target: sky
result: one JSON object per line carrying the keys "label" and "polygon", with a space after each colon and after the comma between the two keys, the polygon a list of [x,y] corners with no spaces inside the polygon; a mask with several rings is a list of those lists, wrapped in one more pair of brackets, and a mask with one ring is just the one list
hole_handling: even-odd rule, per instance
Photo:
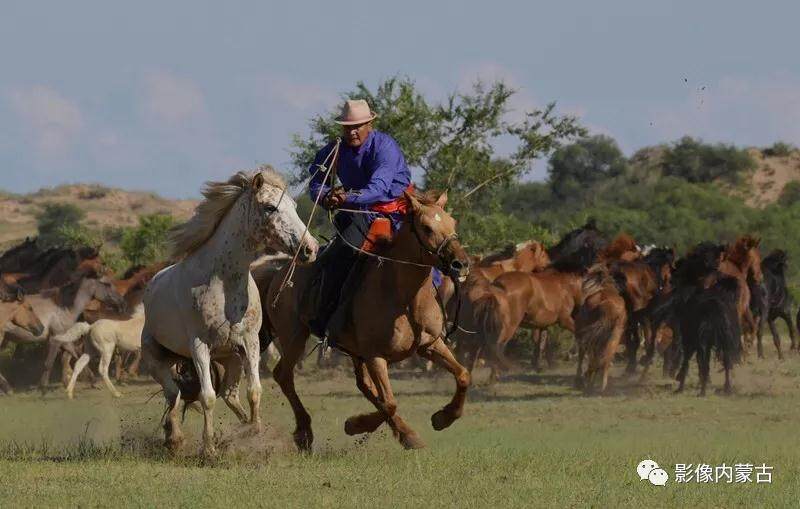
{"label": "sky", "polygon": [[[467,91],[475,79],[502,79],[518,90],[512,105],[521,112],[556,100],[559,112],[576,115],[593,132],[613,136],[625,152],[690,135],[709,141],[764,147],[780,139],[800,146],[800,30],[800,2],[792,1],[515,1],[303,1],[138,1],[134,2],[5,0],[0,7],[0,189],[21,193],[65,183],[88,182],[157,192],[170,197],[197,197],[201,183],[267,162],[288,171],[291,134],[306,133],[310,117],[337,108],[343,93],[362,80],[372,87],[395,74],[411,77],[424,94],[435,101],[456,90]],[[544,177],[545,165],[538,164],[534,178]]]}

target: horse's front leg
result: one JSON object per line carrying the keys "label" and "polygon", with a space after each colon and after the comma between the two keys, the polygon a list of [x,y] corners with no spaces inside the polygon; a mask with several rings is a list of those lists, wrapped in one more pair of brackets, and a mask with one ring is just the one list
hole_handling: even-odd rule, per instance
{"label": "horse's front leg", "polygon": [[469,371],[463,366],[459,364],[450,350],[441,339],[437,339],[434,343],[425,349],[420,351],[419,354],[447,370],[454,376],[456,383],[456,391],[451,401],[445,407],[433,414],[431,420],[433,428],[438,431],[448,427],[462,415],[467,392],[471,379]]}
{"label": "horse's front leg", "polygon": [[216,455],[216,448],[213,442],[214,438],[213,433],[213,412],[216,400],[216,395],[213,386],[211,374],[211,363],[210,346],[199,338],[194,338],[191,345],[191,351],[194,365],[198,375],[201,389],[200,400],[204,413],[203,445],[202,454],[207,457],[212,457]]}
{"label": "horse's front leg", "polygon": [[366,367],[372,380],[375,385],[378,395],[376,402],[377,409],[384,414],[386,422],[390,425],[395,435],[401,443],[407,449],[414,449],[423,448],[424,444],[420,438],[416,433],[397,413],[397,405],[396,400],[393,394],[388,375],[388,364],[385,358],[381,357],[373,357],[365,360]]}
{"label": "horse's front leg", "polygon": [[248,400],[250,408],[250,422],[255,433],[260,433],[262,429],[262,425],[260,415],[260,404],[262,389],[259,372],[260,357],[258,332],[256,331],[252,334],[248,335],[245,341],[245,352],[246,358],[244,362],[245,373],[248,380]]}
{"label": "horse's front leg", "polygon": [[[386,419],[384,413],[380,411],[353,416],[347,419],[344,426],[345,433],[349,435],[354,435],[374,432]],[[352,358],[357,387],[362,393],[374,406],[378,407],[380,403],[377,390],[371,379],[364,362],[356,358]]]}

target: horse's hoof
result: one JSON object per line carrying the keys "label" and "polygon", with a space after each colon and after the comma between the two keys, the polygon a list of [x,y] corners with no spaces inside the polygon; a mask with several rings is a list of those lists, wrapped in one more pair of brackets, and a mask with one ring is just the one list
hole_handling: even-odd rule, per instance
{"label": "horse's hoof", "polygon": [[431,418],[432,427],[437,431],[440,431],[450,426],[457,418],[453,413],[444,410],[440,410],[433,414]]}
{"label": "horse's hoof", "polygon": [[183,436],[177,436],[175,437],[170,437],[166,439],[164,444],[167,449],[172,452],[176,452],[176,451],[180,450],[184,442]]}
{"label": "horse's hoof", "polygon": [[114,398],[121,398],[122,396],[122,394],[118,392],[117,392],[112,393],[112,394]]}
{"label": "horse's hoof", "polygon": [[296,445],[300,451],[306,452],[310,452],[312,448],[313,440],[313,432],[309,429],[307,430],[296,430],[294,434],[294,440]]}
{"label": "horse's hoof", "polygon": [[201,456],[205,459],[215,459],[218,455],[218,451],[214,445],[207,445],[202,448],[201,452]]}
{"label": "horse's hoof", "polygon": [[68,400],[74,400],[74,396],[72,392],[68,392],[67,395]]}
{"label": "horse's hoof", "polygon": [[416,433],[412,432],[401,437],[400,441],[403,447],[407,450],[421,449],[426,447],[425,443],[422,440]]}
{"label": "horse's hoof", "polygon": [[259,421],[260,422],[253,423],[251,424],[250,429],[250,434],[254,436],[260,435],[263,431],[263,424]]}

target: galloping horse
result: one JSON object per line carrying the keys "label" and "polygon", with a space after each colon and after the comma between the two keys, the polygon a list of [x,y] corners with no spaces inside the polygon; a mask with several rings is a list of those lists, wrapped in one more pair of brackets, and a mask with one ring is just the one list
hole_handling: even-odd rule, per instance
{"label": "galloping horse", "polygon": [[757,325],[750,308],[750,302],[751,294],[748,283],[748,278],[759,284],[764,280],[761,268],[761,259],[759,249],[760,239],[745,235],[737,239],[734,244],[727,246],[723,259],[719,266],[719,270],[722,274],[734,277],[738,282],[738,297],[736,306],[742,333],[742,353],[746,354],[754,336],[757,332]]}
{"label": "galloping horse", "polygon": [[491,281],[503,273],[512,271],[529,272],[543,269],[550,264],[550,258],[543,244],[533,240],[515,245],[515,251],[507,258],[500,259],[494,258],[490,259],[484,258],[479,263],[473,270]]}
{"label": "galloping horse", "polygon": [[[447,199],[446,193],[433,200],[406,193],[410,211],[391,244],[379,251],[382,259],[362,258],[358,286],[349,305],[340,305],[331,323],[330,340],[341,350],[352,357],[357,387],[378,411],[351,417],[345,422],[345,432],[350,435],[373,432],[385,421],[390,426],[395,436],[405,448],[417,448],[425,446],[415,431],[400,417],[389,379],[388,365],[405,359],[416,353],[451,372],[456,379],[457,389],[452,401],[432,416],[432,425],[437,431],[446,428],[461,416],[470,378],[466,369],[458,363],[442,339],[446,321],[432,284],[431,267],[436,266],[455,277],[463,278],[469,271],[469,261],[456,236],[456,221],[443,209]],[[312,293],[319,269],[313,265],[295,269],[293,284],[280,291],[287,267],[271,280],[265,305],[271,329],[277,337],[282,356],[273,371],[274,378],[291,404],[296,422],[294,441],[300,450],[310,450],[313,440],[311,419],[295,390],[294,367],[303,354],[309,333],[308,323],[315,308]]]}
{"label": "galloping horse", "polygon": [[[595,376],[602,371],[601,393],[606,390],[610,366],[626,327],[627,314],[625,301],[620,292],[621,282],[617,281],[606,266],[598,264],[589,270],[582,283],[582,294],[584,300],[575,317],[576,337],[578,348],[578,360],[576,378],[576,385],[583,388],[586,393],[592,392]],[[582,372],[583,357],[588,353],[589,357],[586,373]]]}
{"label": "galloping horse", "polygon": [[184,441],[179,425],[178,407],[181,391],[172,374],[173,365],[191,358],[199,380],[200,398],[204,413],[203,453],[209,457],[216,452],[213,442],[213,412],[216,396],[212,380],[212,361],[242,363],[241,354],[249,386],[250,421],[255,431],[260,431],[261,425],[259,411],[261,388],[258,369],[260,357],[258,333],[262,320],[261,307],[258,290],[249,269],[250,265],[267,247],[293,253],[305,243],[304,258],[314,258],[318,245],[312,237],[304,237],[306,227],[297,215],[295,202],[288,196],[285,181],[268,166],[254,173],[238,172],[226,182],[208,182],[203,192],[204,198],[191,219],[173,231],[173,255],[179,262],[160,271],[149,283],[144,296],[145,322],[141,338],[143,356],[154,379],[163,387],[167,406],[165,428],[166,446],[176,448]]}

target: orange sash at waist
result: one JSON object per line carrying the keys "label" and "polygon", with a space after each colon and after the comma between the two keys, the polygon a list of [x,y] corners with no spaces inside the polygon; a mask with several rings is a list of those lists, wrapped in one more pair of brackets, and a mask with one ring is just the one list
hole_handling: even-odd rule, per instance
{"label": "orange sash at waist", "polygon": [[[380,213],[387,214],[395,213],[408,214],[409,203],[405,196],[403,195],[389,202],[374,204],[370,206],[369,210]],[[405,192],[413,193],[415,189],[413,182],[406,188]]]}

